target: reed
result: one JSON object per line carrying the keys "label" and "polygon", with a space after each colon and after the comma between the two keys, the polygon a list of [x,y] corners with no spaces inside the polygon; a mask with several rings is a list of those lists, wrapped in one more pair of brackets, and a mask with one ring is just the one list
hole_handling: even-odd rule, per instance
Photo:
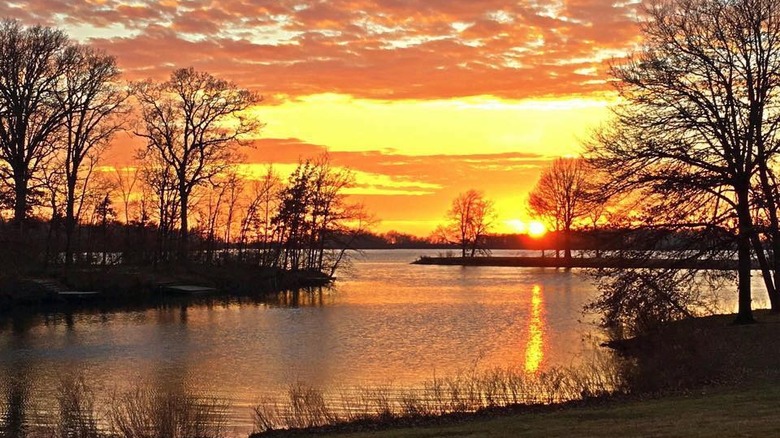
{"label": "reed", "polygon": [[279,429],[297,429],[361,421],[388,421],[401,418],[427,417],[474,412],[491,408],[522,405],[546,405],[613,394],[628,391],[614,362],[604,357],[595,358],[579,367],[557,368],[533,374],[517,369],[491,369],[480,371],[474,369],[448,377],[434,377],[415,389],[398,389],[390,385],[341,389],[332,393],[296,382],[288,387],[287,397],[283,399],[266,398],[254,407],[254,430],[259,433]]}

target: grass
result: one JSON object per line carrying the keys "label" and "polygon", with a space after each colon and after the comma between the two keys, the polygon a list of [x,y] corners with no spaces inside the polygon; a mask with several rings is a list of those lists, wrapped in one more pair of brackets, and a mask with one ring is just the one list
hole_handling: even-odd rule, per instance
{"label": "grass", "polygon": [[466,416],[485,410],[494,410],[510,406],[533,406],[537,408],[574,400],[580,400],[617,393],[625,389],[611,356],[595,355],[592,361],[579,367],[557,368],[536,374],[527,373],[521,369],[472,370],[449,377],[436,377],[424,383],[423,388],[395,388],[391,385],[345,390],[335,393],[323,391],[298,382],[288,387],[287,395],[282,399],[265,399],[254,408],[255,431],[268,432],[283,429],[348,428],[356,424],[378,426],[406,423],[421,423]]}
{"label": "grass", "polygon": [[573,436],[602,437],[650,436],[666,437],[775,436],[780,428],[780,419],[775,408],[780,402],[780,385],[774,383],[751,387],[747,389],[721,388],[711,392],[646,400],[636,400],[623,403],[611,402],[600,406],[569,408],[547,413],[499,416],[494,418],[472,420],[464,423],[420,428],[392,429],[383,431],[342,434],[336,435],[343,438],[364,438],[483,437],[569,437]]}
{"label": "grass", "polygon": [[227,436],[227,414],[229,407],[228,401],[192,392],[186,384],[175,388],[162,389],[145,382],[137,382],[136,389],[115,393],[110,397],[100,397],[85,382],[81,375],[63,375],[55,392],[56,406],[31,406],[29,399],[32,383],[24,378],[0,383],[0,437],[19,438],[219,438]]}

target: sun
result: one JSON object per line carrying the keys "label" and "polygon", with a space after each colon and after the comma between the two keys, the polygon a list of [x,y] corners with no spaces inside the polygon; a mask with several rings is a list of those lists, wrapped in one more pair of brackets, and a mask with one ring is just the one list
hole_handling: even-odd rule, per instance
{"label": "sun", "polygon": [[528,232],[529,236],[536,238],[542,237],[547,231],[545,225],[538,221],[532,221],[528,223]]}

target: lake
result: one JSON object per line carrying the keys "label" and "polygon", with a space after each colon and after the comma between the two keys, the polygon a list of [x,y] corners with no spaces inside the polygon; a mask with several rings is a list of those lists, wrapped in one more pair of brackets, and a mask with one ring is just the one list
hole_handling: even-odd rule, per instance
{"label": "lake", "polygon": [[[230,425],[233,433],[242,437],[251,430],[251,409],[261,398],[281,394],[289,384],[299,381],[324,389],[391,384],[403,388],[416,387],[435,376],[447,376],[474,368],[519,368],[531,373],[555,366],[576,364],[594,348],[594,315],[582,315],[583,306],[596,292],[584,271],[541,268],[426,266],[408,264],[422,254],[435,255],[437,251],[411,250],[368,251],[343,273],[333,288],[311,293],[284,294],[267,302],[216,301],[186,306],[177,305],[139,311],[37,315],[20,318],[5,318],[0,324],[0,383],[19,378],[33,383],[27,390],[35,410],[45,414],[53,405],[52,392],[63,375],[82,374],[87,384],[106,394],[143,384],[208,393],[230,401]],[[760,284],[756,284],[756,306],[766,306]],[[497,256],[519,255],[520,251],[496,251]],[[733,300],[725,301],[726,310],[733,310]]]}

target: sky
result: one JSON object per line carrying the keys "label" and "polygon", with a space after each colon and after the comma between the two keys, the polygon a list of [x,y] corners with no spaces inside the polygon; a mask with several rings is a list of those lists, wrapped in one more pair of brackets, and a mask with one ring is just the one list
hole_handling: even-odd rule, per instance
{"label": "sky", "polygon": [[[364,204],[379,220],[376,231],[394,230],[427,236],[442,220],[457,193],[476,188],[495,202],[498,214],[495,231],[510,232],[529,219],[524,202],[542,170],[554,157],[576,155],[592,130],[607,120],[613,95],[608,65],[639,45],[638,0],[539,0],[535,1],[473,0],[183,0],[85,0],[0,1],[0,16],[62,28],[73,38],[96,46],[115,56],[127,79],[165,79],[173,69],[192,66],[260,93],[265,99],[254,111],[265,126],[245,152],[248,169],[274,163],[277,169],[288,169],[300,160],[328,152],[334,164],[352,168],[358,180],[349,197]],[[139,141],[121,135],[109,155],[121,161]]]}

